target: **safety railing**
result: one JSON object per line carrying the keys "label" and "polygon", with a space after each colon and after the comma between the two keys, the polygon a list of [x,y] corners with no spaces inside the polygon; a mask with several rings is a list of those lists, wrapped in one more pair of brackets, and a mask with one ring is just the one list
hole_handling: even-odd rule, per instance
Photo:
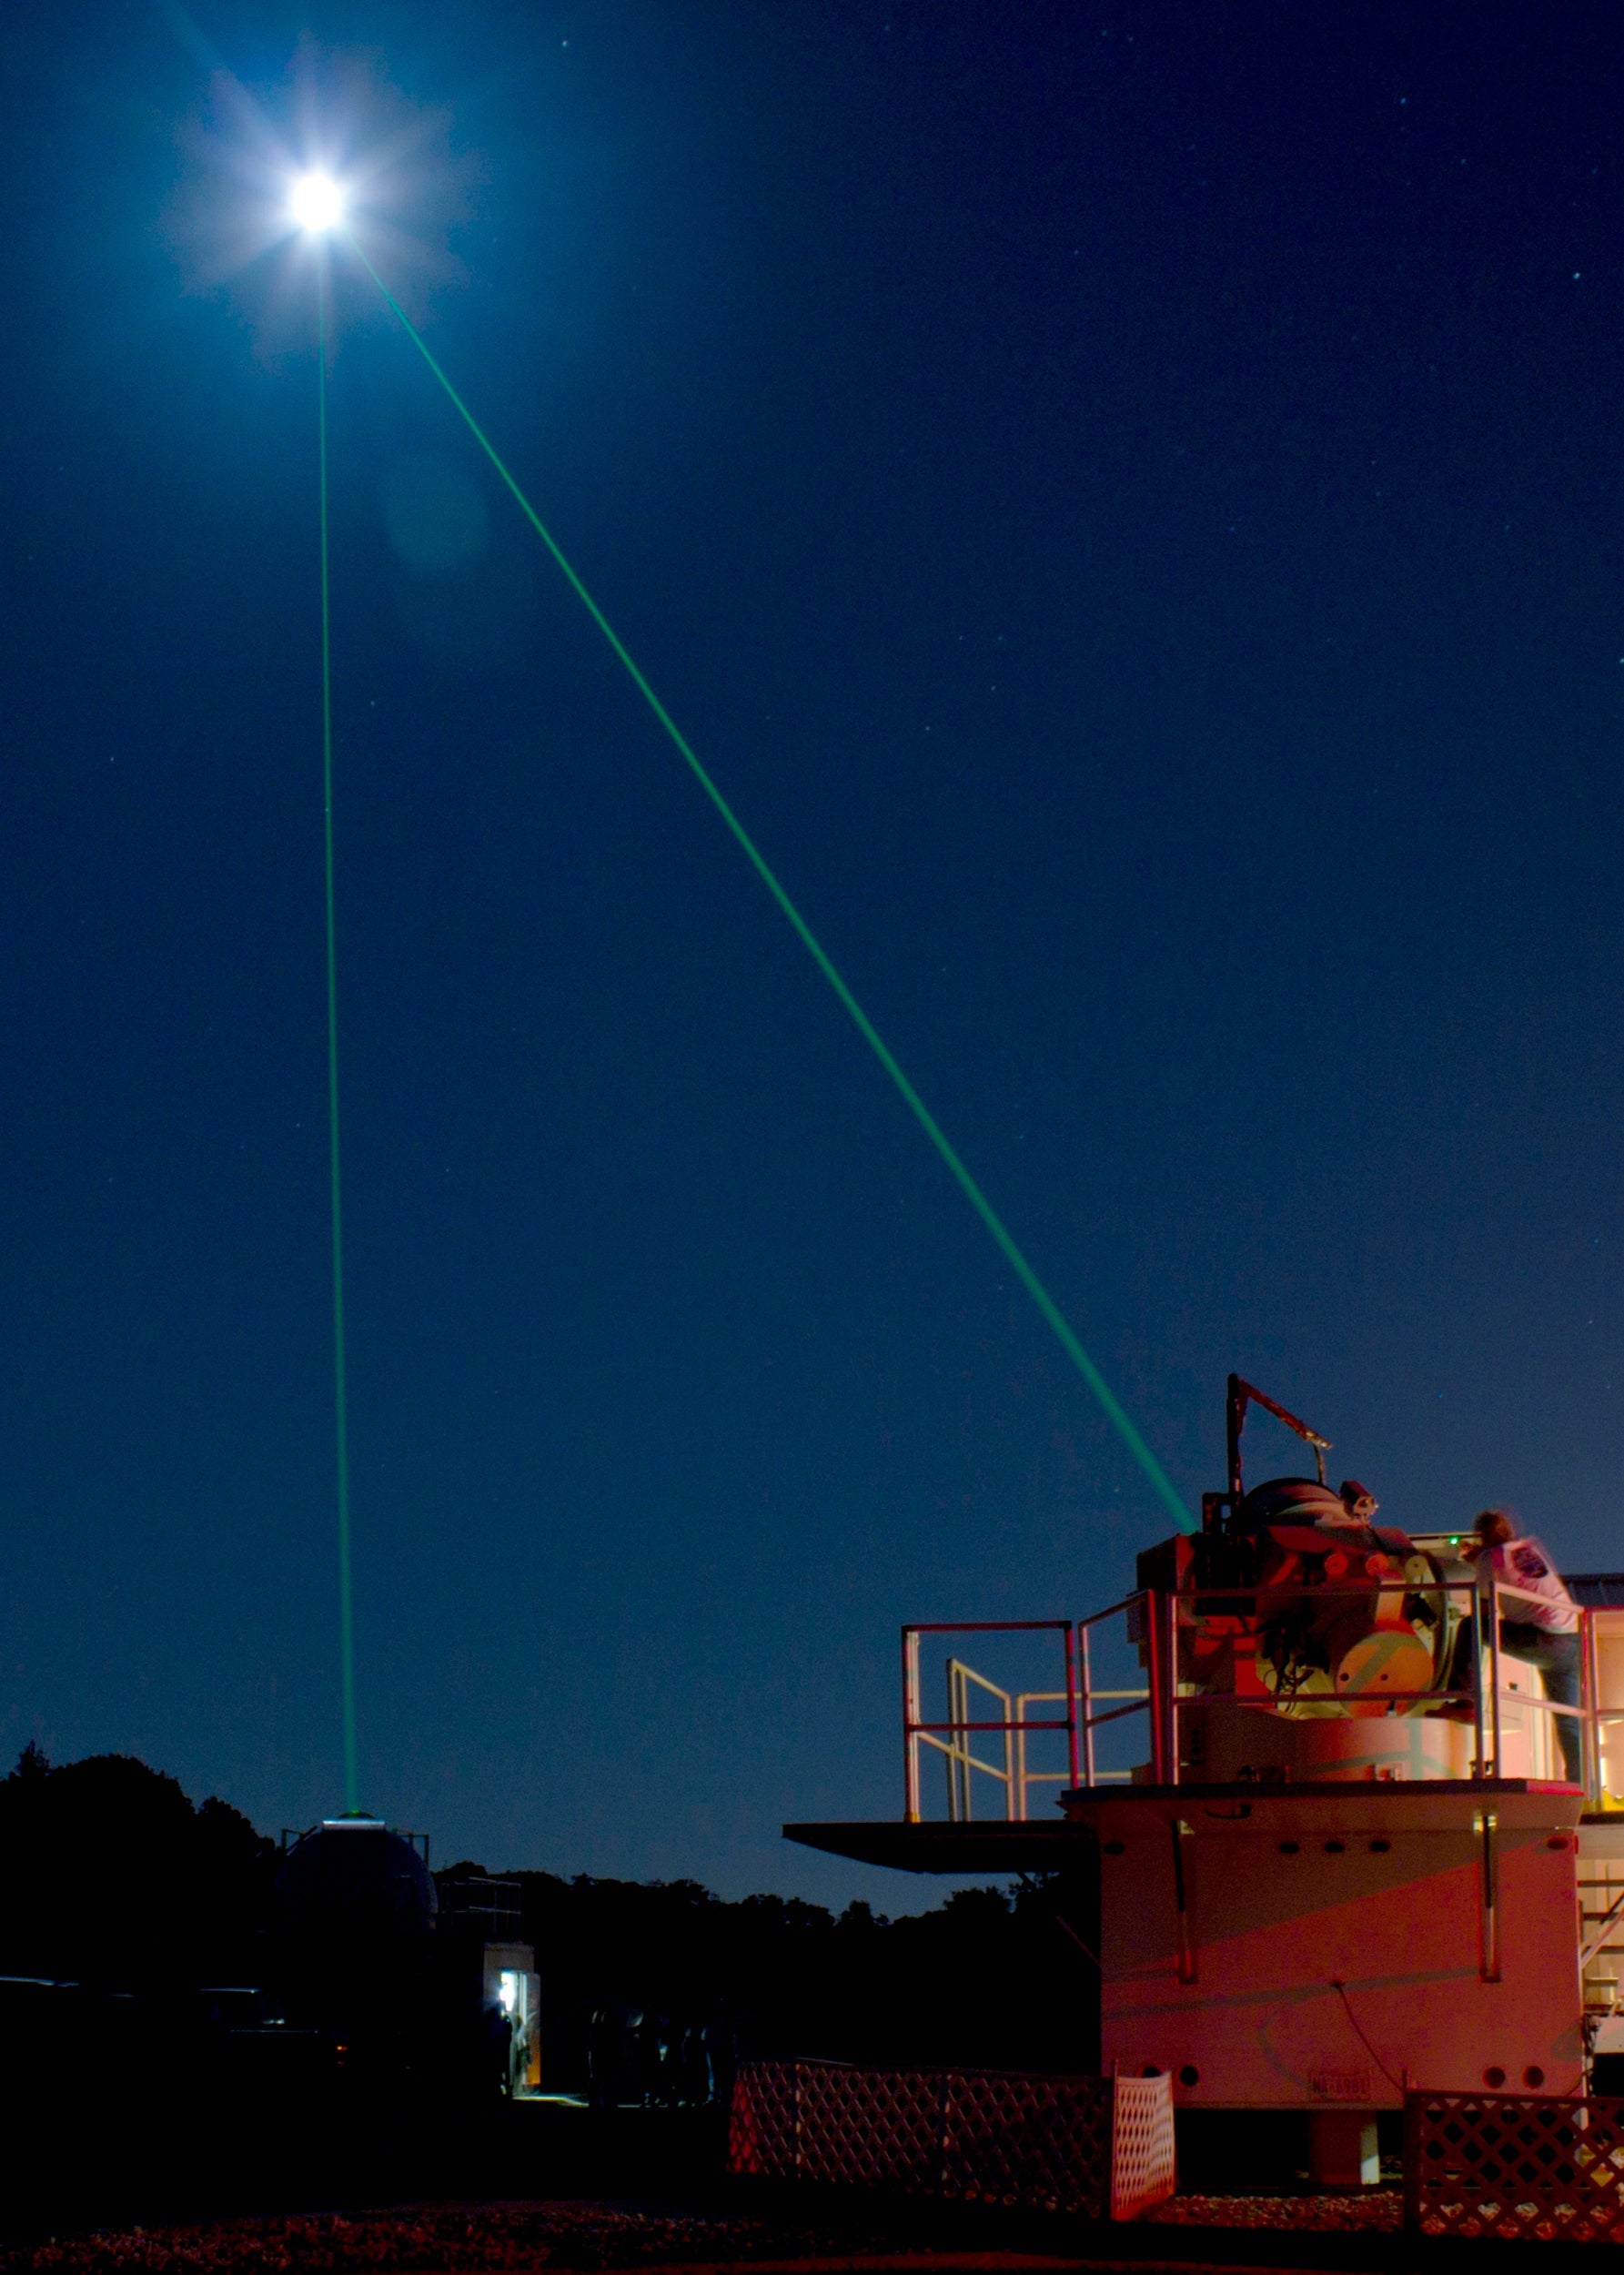
{"label": "safety railing", "polygon": [[1619,1806],[1621,1796],[1609,1793],[1603,1734],[1609,1725],[1624,1724],[1624,1705],[1609,1707],[1602,1703],[1603,1685],[1601,1679],[1599,1643],[1600,1631],[1595,1609],[1588,1607],[1580,1611],[1580,1632],[1582,1639],[1581,1670],[1588,1705],[1584,1721],[1586,1749],[1586,1794],[1601,1807]]}
{"label": "safety railing", "polygon": [[[1150,1713],[1153,1733],[1160,1721],[1153,1704],[1155,1688],[1155,1660],[1152,1656],[1152,1680],[1145,1685],[1099,1687],[1093,1683],[1094,1631],[1119,1615],[1126,1614],[1128,1642],[1137,1645],[1144,1638],[1135,1629],[1134,1608],[1146,1600],[1135,1595],[1077,1622],[1083,1784],[1090,1789],[1102,1783],[1130,1781],[1133,1773],[1129,1769],[1102,1770],[1098,1767],[1095,1732],[1145,1712]],[[1105,1702],[1105,1712],[1094,1713],[1095,1702]]]}
{"label": "safety railing", "polygon": [[[1082,1687],[1081,1710],[1085,1763],[1091,1757],[1094,1731],[1142,1711],[1149,1719],[1149,1777],[1152,1784],[1175,1785],[1184,1781],[1184,1716],[1230,1704],[1256,1709],[1378,1704],[1381,1710],[1427,1705],[1471,1706],[1478,1762],[1483,1762],[1490,1737],[1497,1763],[1499,1751],[1498,1711],[1486,1714],[1482,1652],[1472,1653],[1472,1681],[1456,1684],[1353,1692],[1251,1689],[1219,1690],[1179,1680],[1179,1639],[1203,1618],[1233,1617],[1238,1625],[1267,1619],[1258,1598],[1274,1593],[1283,1605],[1291,1590],[1272,1591],[1253,1587],[1202,1587],[1189,1595],[1155,1590],[1138,1592],[1080,1624],[1087,1629],[1118,1615],[1125,1616],[1129,1641],[1138,1647],[1149,1678],[1143,1697],[1097,1712],[1086,1675]],[[1356,1583],[1333,1583],[1314,1588],[1313,1599],[1368,1600],[1373,1593],[1460,1595],[1476,1602],[1476,1584],[1436,1582],[1411,1589],[1383,1575]],[[1489,1658],[1493,1664],[1498,1644],[1490,1644]],[[1498,1697],[1498,1680],[1489,1686]]]}
{"label": "safety railing", "polygon": [[[920,1623],[903,1629],[905,1808],[909,1822],[922,1818],[922,1748],[931,1748],[944,1759],[949,1821],[972,1821],[980,1781],[1000,1789],[997,1814],[1012,1823],[1027,1820],[1031,1787],[1046,1783],[1086,1789],[1142,1775],[1161,1785],[1185,1782],[1185,1717],[1215,1706],[1357,1705],[1404,1712],[1453,1706],[1471,1728],[1470,1775],[1498,1780],[1505,1772],[1508,1713],[1524,1716],[1525,1739],[1541,1717],[1551,1733],[1550,1759],[1558,1760],[1558,1726],[1565,1721],[1579,1731],[1579,1783],[1589,1802],[1606,1804],[1602,1733],[1624,1720],[1624,1705],[1603,1705],[1593,1614],[1579,1607],[1579,1698],[1576,1704],[1508,1684],[1503,1662],[1518,1657],[1500,1641],[1501,1619],[1540,1599],[1496,1580],[1409,1582],[1400,1573],[1301,1591],[1313,1598],[1422,1597],[1459,1603],[1469,1638],[1460,1681],[1426,1688],[1398,1686],[1301,1694],[1205,1689],[1179,1676],[1179,1644],[1193,1625],[1229,1602],[1250,1626],[1259,1618],[1259,1599],[1297,1592],[1258,1586],[1138,1592],[1080,1621]],[[926,1635],[1017,1634],[1052,1633],[1064,1639],[1064,1688],[1020,1691],[994,1681],[955,1655],[945,1665],[946,1716],[931,1720],[923,1712],[920,1640]],[[1148,1761],[1141,1770],[1101,1766],[1099,1735],[1142,1714],[1146,1720]],[[1120,1619],[1145,1678],[1140,1684],[1094,1680],[1101,1631]],[[1028,1758],[1028,1739],[1036,1732],[1065,1734],[1065,1771],[1034,1769]],[[1624,1923],[1623,1902],[1608,1911],[1607,1931]],[[975,1750],[982,1736],[996,1741],[990,1754]],[[1034,1714],[1045,1705],[1062,1709],[1054,1715]]]}
{"label": "safety railing", "polygon": [[[989,1778],[1003,1789],[1002,1816],[1012,1823],[1027,1820],[1030,1787],[1045,1784],[1076,1786],[1080,1774],[1075,1639],[1070,1620],[913,1623],[903,1629],[903,1718],[905,1812],[909,1823],[922,1819],[922,1746],[944,1757],[949,1821],[968,1822],[973,1817],[976,1777]],[[920,1638],[925,1635],[1057,1633],[1064,1641],[1064,1688],[1016,1691],[997,1684],[954,1655],[945,1662],[947,1714],[943,1720],[928,1719],[924,1713]],[[1067,1759],[1064,1770],[1039,1770],[1029,1765],[1028,1741],[1035,1733],[1065,1733]],[[997,1737],[1000,1759],[991,1760],[974,1750],[977,1734]],[[971,1713],[973,1693],[989,1701],[999,1712],[978,1716]],[[1032,1707],[1058,1704],[1064,1710],[1060,1716],[1033,1715]]]}
{"label": "safety railing", "polygon": [[[1148,1717],[1148,1775],[1154,1784],[1182,1783],[1182,1715],[1230,1704],[1265,1709],[1277,1703],[1379,1704],[1385,1709],[1469,1704],[1473,1727],[1473,1775],[1498,1778],[1505,1758],[1505,1708],[1577,1724],[1580,1736],[1580,1784],[1589,1798],[1602,1790],[1600,1730],[1605,1724],[1624,1721],[1624,1709],[1600,1705],[1592,1617],[1586,1610],[1579,1613],[1580,1697],[1577,1705],[1507,1685],[1502,1661],[1518,1656],[1500,1642],[1501,1621],[1508,1604],[1538,1603],[1543,1600],[1496,1582],[1408,1582],[1379,1573],[1357,1583],[1335,1583],[1314,1587],[1312,1597],[1369,1598],[1373,1593],[1460,1600],[1468,1623],[1481,1608],[1480,1633],[1469,1647],[1469,1679],[1447,1686],[1304,1694],[1299,1701],[1266,1691],[1218,1691],[1180,1682],[1176,1664],[1180,1632],[1228,1600],[1249,1620],[1258,1619],[1258,1597],[1291,1590],[1205,1587],[1185,1593],[1142,1591],[1078,1623],[1080,1747],[1085,1788],[1131,1772],[1100,1773],[1095,1768],[1094,1732],[1141,1712]],[[1091,1682],[1090,1632],[1118,1616],[1125,1619],[1129,1641],[1138,1648],[1148,1678],[1144,1691],[1097,1690]]]}
{"label": "safety railing", "polygon": [[1595,1799],[1603,1790],[1601,1729],[1605,1723],[1624,1718],[1624,1711],[1603,1708],[1597,1672],[1594,1622],[1588,1610],[1578,1611],[1579,1698],[1576,1704],[1508,1691],[1500,1681],[1499,1662],[1508,1653],[1500,1639],[1502,1606],[1523,1604],[1536,1607],[1548,1601],[1499,1582],[1491,1572],[1486,1592],[1486,1628],[1493,1673],[1492,1690],[1494,1725],[1490,1775],[1500,1775],[1502,1701],[1515,1698],[1517,1705],[1542,1712],[1551,1723],[1553,1738],[1559,1740],[1564,1718],[1577,1725],[1580,1757],[1579,1782],[1588,1799]]}
{"label": "safety railing", "polygon": [[[1504,1707],[1578,1724],[1581,1743],[1581,1786],[1592,1796],[1600,1787],[1599,1724],[1624,1719],[1624,1710],[1599,1707],[1589,1615],[1580,1611],[1580,1699],[1577,1705],[1507,1686],[1501,1662],[1516,1655],[1500,1643],[1502,1607],[1509,1601],[1536,1603],[1541,1600],[1493,1582],[1484,1590],[1474,1581],[1409,1582],[1380,1573],[1359,1582],[1316,1586],[1312,1598],[1368,1599],[1373,1593],[1460,1600],[1468,1622],[1482,1604],[1481,1634],[1469,1648],[1469,1680],[1445,1686],[1387,1688],[1284,1695],[1264,1690],[1218,1691],[1179,1681],[1176,1659],[1180,1632],[1230,1602],[1238,1615],[1256,1622],[1259,1597],[1295,1592],[1257,1587],[1202,1587],[1187,1593],[1144,1590],[1079,1623],[1079,1713],[1084,1787],[1106,1781],[1094,1768],[1094,1732],[1141,1712],[1148,1716],[1150,1782],[1175,1785],[1182,1781],[1182,1715],[1235,1704],[1264,1710],[1277,1704],[1376,1704],[1387,1709],[1457,1705],[1471,1709],[1474,1774],[1498,1779],[1505,1757]],[[1098,1691],[1091,1684],[1090,1631],[1116,1617],[1125,1617],[1129,1641],[1138,1647],[1148,1679],[1144,1692]]]}

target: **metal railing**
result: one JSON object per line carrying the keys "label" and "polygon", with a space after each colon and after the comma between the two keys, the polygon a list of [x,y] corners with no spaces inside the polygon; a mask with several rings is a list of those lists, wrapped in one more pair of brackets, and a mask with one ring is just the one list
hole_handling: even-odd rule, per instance
{"label": "metal railing", "polygon": [[[922,1820],[921,1746],[929,1747],[945,1757],[949,1821],[970,1822],[973,1814],[974,1778],[979,1773],[1003,1786],[1004,1821],[1025,1822],[1030,1786],[1040,1784],[1078,1785],[1080,1770],[1075,1637],[1070,1620],[913,1623],[903,1629],[905,1814],[909,1823]],[[1013,1692],[996,1684],[954,1655],[946,1662],[947,1717],[938,1721],[924,1716],[920,1639],[924,1634],[1056,1633],[1064,1639],[1064,1689]],[[1026,1742],[1034,1732],[1066,1733],[1068,1766],[1063,1772],[1030,1768]],[[977,1733],[997,1734],[1002,1740],[1002,1760],[989,1760],[973,1750]],[[969,1712],[973,1689],[982,1693],[1002,1710],[996,1715],[975,1717]],[[1033,1717],[1028,1709],[1044,1704],[1063,1704],[1062,1717]]]}
{"label": "metal railing", "polygon": [[[1177,1785],[1182,1780],[1181,1715],[1218,1704],[1268,1708],[1279,1695],[1264,1691],[1215,1691],[1179,1682],[1176,1664],[1178,1636],[1197,1603],[1205,1612],[1226,1599],[1248,1606],[1254,1619],[1258,1597],[1272,1592],[1254,1586],[1247,1588],[1202,1587],[1185,1595],[1156,1590],[1140,1592],[1079,1623],[1081,1680],[1079,1704],[1084,1787],[1098,1785],[1113,1775],[1095,1770],[1094,1732],[1140,1712],[1148,1715],[1151,1783]],[[1537,1603],[1542,1600],[1491,1581],[1486,1591],[1476,1582],[1435,1581],[1387,1588],[1386,1592],[1466,1598],[1468,1620],[1483,1605],[1482,1631],[1471,1652],[1470,1680],[1447,1686],[1341,1694],[1340,1703],[1410,1708],[1427,1705],[1471,1705],[1474,1776],[1499,1777],[1504,1758],[1503,1705],[1531,1710],[1550,1719],[1568,1716],[1578,1722],[1581,1735],[1581,1785],[1589,1798],[1601,1788],[1600,1724],[1624,1720],[1624,1709],[1599,1706],[1592,1620],[1587,1611],[1579,1610],[1581,1702],[1577,1705],[1506,1687],[1501,1661],[1518,1655],[1500,1641],[1501,1607],[1505,1602]],[[1090,1681],[1089,1630],[1125,1614],[1129,1640],[1138,1647],[1149,1678],[1143,1692],[1095,1691]],[[1381,1592],[1385,1575],[1357,1583],[1315,1588],[1316,1601],[1333,1595],[1359,1598]],[[1323,1697],[1327,1707],[1339,1704],[1339,1694],[1305,1694],[1304,1704]],[[1113,1702],[1096,1714],[1095,1701]]]}
{"label": "metal railing", "polygon": [[[1260,1710],[1292,1702],[1290,1693],[1204,1690],[1178,1676],[1180,1635],[1223,1600],[1232,1600],[1250,1625],[1258,1620],[1258,1598],[1299,1592],[1252,1587],[1137,1592],[1082,1620],[916,1623],[903,1628],[905,1813],[910,1823],[922,1819],[922,1746],[944,1757],[949,1821],[972,1821],[978,1778],[1002,1788],[1001,1815],[1009,1822],[1025,1822],[1031,1786],[1050,1783],[1084,1789],[1135,1778],[1134,1769],[1100,1767],[1095,1734],[1143,1714],[1147,1718],[1149,1761],[1139,1773],[1159,1785],[1184,1783],[1184,1716],[1212,1706],[1239,1704]],[[1506,1708],[1544,1717],[1554,1744],[1558,1719],[1577,1721],[1580,1735],[1580,1779],[1587,1801],[1606,1803],[1602,1731],[1624,1721],[1624,1706],[1602,1706],[1596,1630],[1590,1609],[1579,1606],[1580,1697],[1577,1705],[1507,1686],[1502,1661],[1518,1656],[1499,1638],[1505,1607],[1545,1601],[1495,1579],[1407,1582],[1397,1574],[1301,1591],[1311,1597],[1388,1595],[1465,1599],[1465,1622],[1474,1627],[1467,1680],[1437,1688],[1304,1694],[1302,1704],[1379,1705],[1383,1711],[1450,1705],[1470,1708],[1473,1779],[1499,1779],[1506,1756]],[[934,1721],[923,1714],[920,1640],[923,1636],[1053,1633],[1064,1638],[1064,1689],[1017,1692],[995,1683],[955,1655],[945,1662],[946,1717]],[[1094,1657],[1096,1632],[1119,1618],[1146,1674],[1143,1685],[1094,1684]],[[1066,1734],[1067,1770],[1034,1770],[1028,1763],[1027,1741],[1034,1732]],[[995,1759],[974,1751],[981,1733],[999,1739]],[[1034,1717],[1033,1706],[1063,1707],[1059,1716]],[[995,1711],[978,1716],[971,1711],[979,1697]]]}
{"label": "metal railing", "polygon": [[[1296,1591],[1269,1591],[1254,1587],[1205,1587],[1187,1597],[1163,1591],[1145,1591],[1094,1619],[1127,1613],[1130,1637],[1142,1648],[1149,1677],[1145,1707],[1150,1718],[1150,1783],[1177,1786],[1183,1781],[1184,1754],[1182,1715],[1215,1706],[1236,1705],[1263,1710],[1296,1705],[1379,1704],[1380,1709],[1453,1704],[1472,1706],[1477,1761],[1485,1760],[1485,1737],[1491,1727],[1497,1764],[1500,1737],[1498,1706],[1486,1722],[1482,1649],[1472,1653],[1472,1682],[1455,1685],[1340,1694],[1266,1689],[1221,1691],[1180,1682],[1177,1664],[1180,1630],[1195,1624],[1196,1606],[1210,1617],[1219,1604],[1233,1603],[1237,1622],[1266,1619],[1258,1610],[1258,1596],[1275,1592],[1282,1599]],[[1313,1599],[1366,1600],[1380,1590],[1374,1581],[1316,1586]],[[1399,1592],[1478,1597],[1476,1582],[1437,1582]],[[1131,1706],[1094,1717],[1086,1694],[1082,1706],[1085,1731],[1135,1711]],[[1495,1672],[1492,1687],[1498,1699],[1498,1642],[1494,1642],[1488,1654]]]}
{"label": "metal railing", "polygon": [[[1594,1607],[1584,1607],[1580,1613],[1580,1633],[1584,1642],[1581,1655],[1582,1697],[1588,1697],[1589,1704],[1585,1719],[1587,1776],[1587,1795],[1605,1807],[1609,1801],[1603,1749],[1603,1731],[1608,1724],[1624,1723],[1624,1706],[1608,1708],[1601,1704],[1599,1635]],[[1619,1801],[1623,1796],[1609,1796]]]}

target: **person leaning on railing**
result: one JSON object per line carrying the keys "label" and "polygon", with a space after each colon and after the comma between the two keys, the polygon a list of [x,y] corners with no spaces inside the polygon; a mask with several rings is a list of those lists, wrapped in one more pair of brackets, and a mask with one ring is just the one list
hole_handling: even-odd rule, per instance
{"label": "person leaning on railing", "polygon": [[[1474,1519],[1477,1545],[1464,1552],[1477,1562],[1479,1574],[1490,1570],[1520,1616],[1500,1619],[1499,1646],[1539,1671],[1547,1698],[1554,1704],[1577,1708],[1580,1701],[1580,1639],[1578,1610],[1544,1545],[1535,1536],[1519,1533],[1510,1514],[1503,1509],[1488,1509]],[[1569,1782],[1581,1784],[1579,1725],[1575,1714],[1554,1715]]]}

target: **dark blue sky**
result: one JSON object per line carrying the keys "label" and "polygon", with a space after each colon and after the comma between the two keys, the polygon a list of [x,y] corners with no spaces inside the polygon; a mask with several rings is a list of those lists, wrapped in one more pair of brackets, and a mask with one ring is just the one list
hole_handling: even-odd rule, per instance
{"label": "dark blue sky", "polygon": [[[1222,1378],[1236,1366],[1306,1412],[1387,1513],[1420,1525],[1509,1499],[1573,1567],[1622,1563],[1619,727],[1622,34],[1603,10],[1447,6],[227,2],[198,18],[273,113],[299,36],[378,52],[414,103],[441,106],[484,174],[455,245],[464,280],[426,296],[435,346],[1186,1494],[1220,1483]],[[784,1848],[783,1818],[900,1810],[894,1639],[903,1617],[1074,1615],[1118,1592],[1164,1522],[1143,1481],[398,332],[350,319],[333,376],[336,705],[362,1794],[490,1866],[693,1876],[892,1907],[933,1891]],[[134,1751],[264,1824],[301,1824],[340,1803],[331,1534],[312,361],[261,352],[237,287],[199,295],[166,220],[202,72],[155,6],[9,11],[5,30],[4,762],[0,779],[1,1741]]]}

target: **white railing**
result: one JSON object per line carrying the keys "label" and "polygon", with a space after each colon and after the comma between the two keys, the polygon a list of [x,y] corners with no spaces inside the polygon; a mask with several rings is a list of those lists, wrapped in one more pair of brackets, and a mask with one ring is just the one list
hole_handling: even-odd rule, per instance
{"label": "white railing", "polygon": [[[1026,1822],[1031,1787],[1044,1783],[1075,1787],[1080,1776],[1074,1636],[1071,1621],[1049,1621],[917,1623],[903,1630],[905,1811],[910,1823],[922,1819],[922,1746],[944,1757],[949,1822],[973,1821],[976,1776],[986,1776],[1003,1788],[1003,1816],[1006,1822]],[[920,1640],[923,1634],[1057,1633],[1064,1640],[1064,1689],[1014,1692],[998,1685],[954,1654],[945,1662],[947,1718],[934,1722],[924,1715]],[[1068,1765],[1060,1771],[1032,1769],[1027,1743],[1034,1733],[1066,1733]],[[1002,1760],[989,1759],[974,1751],[975,1735],[983,1732],[1002,1738]],[[983,1717],[972,1714],[973,1693],[985,1699],[999,1711]],[[1060,1716],[1034,1716],[1030,1710],[1042,1705],[1061,1705]]]}
{"label": "white railing", "polygon": [[[1027,1822],[1034,1785],[1087,1787],[1131,1780],[1134,1770],[1100,1764],[1098,1734],[1143,1714],[1148,1724],[1146,1774],[1153,1783],[1177,1785],[1188,1773],[1182,1762],[1185,1714],[1215,1705],[1267,1706],[1269,1698],[1251,1692],[1214,1692],[1178,1678],[1179,1644],[1200,1603],[1209,1613],[1222,1598],[1234,1598],[1236,1612],[1253,1618],[1258,1590],[1202,1587],[1187,1593],[1144,1590],[1083,1620],[914,1623],[903,1630],[905,1806],[909,1822],[922,1818],[922,1747],[943,1756],[949,1822],[972,1823],[984,1779],[998,1790],[996,1815],[1007,1822]],[[1544,1695],[1544,1687],[1515,1688],[1499,1632],[1504,1613],[1544,1601],[1484,1574],[1483,1581],[1432,1581],[1406,1591],[1437,1597],[1465,1595],[1477,1633],[1461,1682],[1383,1695],[1389,1712],[1453,1705],[1470,1725],[1469,1774],[1474,1779],[1499,1779],[1517,1757],[1518,1724],[1527,1751],[1526,1776],[1543,1754],[1548,1774],[1562,1765],[1556,1728],[1563,1717],[1579,1724],[1581,1744],[1580,1780],[1588,1800],[1606,1806],[1604,1733],[1624,1722],[1624,1705],[1603,1705],[1594,1615],[1580,1608],[1579,1702],[1574,1705]],[[925,1635],[1015,1634],[1048,1632],[1064,1637],[1064,1687],[1020,1691],[994,1681],[955,1653],[945,1662],[946,1718],[929,1720],[923,1712],[920,1640]],[[1116,1619],[1125,1622],[1124,1641],[1146,1672],[1143,1684],[1094,1684],[1095,1633]],[[1032,1768],[1028,1740],[1039,1733],[1066,1733],[1067,1766],[1063,1770]],[[1365,1595],[1367,1585],[1306,1591]],[[983,1734],[996,1741],[987,1752],[976,1750]],[[1533,1744],[1540,1727],[1549,1734],[1548,1744]]]}

